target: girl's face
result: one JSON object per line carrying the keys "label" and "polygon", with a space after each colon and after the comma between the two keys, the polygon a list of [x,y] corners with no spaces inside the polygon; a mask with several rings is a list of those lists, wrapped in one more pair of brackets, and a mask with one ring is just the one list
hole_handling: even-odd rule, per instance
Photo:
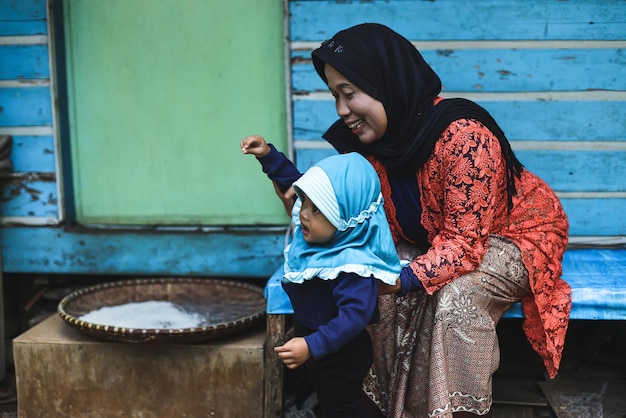
{"label": "girl's face", "polygon": [[362,143],[371,143],[376,141],[383,136],[387,128],[387,117],[383,104],[366,93],[353,84],[329,64],[326,64],[324,72],[331,92],[335,99],[337,113]]}
{"label": "girl's face", "polygon": [[308,243],[313,244],[322,244],[331,240],[334,236],[337,230],[328,220],[318,208],[311,201],[306,194],[302,193],[302,204],[299,217],[301,225],[301,229],[304,236],[304,240]]}

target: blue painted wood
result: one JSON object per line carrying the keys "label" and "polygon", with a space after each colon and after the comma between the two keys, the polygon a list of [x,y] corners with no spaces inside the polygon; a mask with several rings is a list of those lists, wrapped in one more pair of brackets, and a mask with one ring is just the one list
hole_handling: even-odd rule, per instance
{"label": "blue painted wood", "polygon": [[[626,102],[621,101],[483,101],[476,101],[487,109],[499,123],[510,140],[519,141],[533,140],[540,141],[595,141],[623,141],[626,130]],[[295,100],[293,104],[294,136],[295,140],[320,140],[323,133],[338,117],[332,100]]]}
{"label": "blue painted wood", "polygon": [[626,218],[624,215],[626,212],[626,199],[622,198],[592,198],[586,199],[578,198],[562,198],[561,200],[570,223],[570,236],[622,236],[626,235]]}
{"label": "blue painted wood", "polygon": [[[436,2],[405,0],[375,0],[364,2],[340,2],[332,1],[289,1],[292,41],[320,42],[338,30],[365,20],[386,23],[412,40],[626,40],[626,2],[613,0],[601,2],[583,0],[510,2],[495,0],[468,3],[454,0]],[[227,231],[219,234],[154,232],[98,231],[67,232],[59,228],[41,227],[37,228],[2,228],[6,271],[32,273],[246,275],[269,276],[282,261],[283,234],[269,231],[246,235]],[[584,90],[588,88],[625,89],[626,79],[621,76],[625,64],[622,50],[606,48],[585,50],[527,49],[424,51],[426,57],[441,74],[446,89],[470,92]],[[622,141],[626,125],[625,102],[613,101],[564,102],[560,101],[482,102],[503,126],[511,140],[598,141]],[[607,235],[624,234],[624,199],[567,199],[563,201],[572,223],[572,235]],[[0,93],[0,126],[37,126],[50,124],[50,96],[47,88],[2,89]],[[45,0],[0,0],[0,35],[46,34]],[[1,210],[14,216],[57,216],[43,202],[52,197],[54,181],[52,175],[47,182],[26,182],[24,188],[15,187],[16,196],[8,198]],[[296,101],[294,105],[295,139],[317,139],[336,117],[332,102]],[[51,137],[16,137],[13,158],[17,171],[52,172],[53,157],[48,153]],[[585,164],[598,165],[607,160],[614,188],[624,171],[615,165],[615,157],[596,154],[570,166],[574,171],[568,184],[571,190],[601,183],[600,179],[583,179]],[[310,51],[293,51],[296,88],[326,91],[309,62],[298,63],[299,56],[308,59]],[[42,73],[23,61],[35,58],[21,51],[20,61],[1,68],[7,76]],[[298,164],[302,170],[334,151],[298,149]],[[541,154],[526,165],[562,164],[566,155],[580,156],[559,151],[561,156],[546,161]],[[27,186],[40,193],[28,192]]]}
{"label": "blue painted wood", "polygon": [[[603,320],[626,320],[626,261],[626,249],[571,249],[566,251],[563,262],[563,279],[572,287],[572,307],[570,319]],[[281,281],[283,270],[281,265],[272,275],[265,286],[265,294],[267,302],[266,310],[268,314],[293,314],[293,309],[289,300],[281,285]],[[505,317],[511,317],[522,318],[521,304],[516,303],[505,313]]]}
{"label": "blue painted wood", "polygon": [[0,21],[16,21],[39,20],[45,20],[47,16],[47,11],[46,0],[0,0]]}
{"label": "blue painted wood", "polygon": [[13,145],[11,151],[11,158],[13,165],[13,171],[21,173],[27,172],[52,173],[56,172],[54,150],[55,148],[53,136],[13,136]]}
{"label": "blue painted wood", "polygon": [[46,23],[47,11],[46,0],[0,0],[0,36],[40,35],[47,33],[47,21]]}
{"label": "blue painted wood", "polygon": [[[465,50],[445,51],[425,50],[421,51],[424,58],[438,74],[442,81],[443,86],[442,91],[469,92],[551,91],[626,90],[626,79],[623,75],[623,69],[626,62],[622,49],[488,49],[469,49]],[[310,59],[310,51],[297,51],[292,69],[292,82],[295,92],[310,91],[326,91],[327,88],[315,71]]]}
{"label": "blue painted wood", "polygon": [[199,232],[138,231],[126,230],[66,230],[62,228],[16,228],[1,228],[3,268],[5,272],[33,273],[108,274],[168,276],[220,276],[267,279],[282,261],[282,251],[284,243],[284,234],[274,231],[251,230],[247,231]]}
{"label": "blue painted wood", "polygon": [[552,1],[534,0],[521,2],[517,1],[485,0],[468,2],[464,0],[430,1],[397,0],[343,1],[289,1],[291,39],[295,41],[325,40],[341,29],[364,22],[376,22],[388,25],[411,40],[577,40],[622,40],[626,31],[626,2],[618,0],[591,1],[587,0]]}
{"label": "blue painted wood", "polygon": [[[626,235],[626,219],[623,215],[626,211],[626,198],[571,198],[560,198],[570,221],[570,236],[621,236]],[[303,172],[316,162],[336,153],[333,149],[296,149],[296,156],[297,166]],[[611,179],[612,187],[624,189],[625,184],[622,176]],[[542,167],[539,174],[546,174],[549,178],[555,173],[550,170],[553,166]],[[563,184],[570,191],[578,190],[578,183],[573,182]],[[561,162],[558,168],[565,170],[572,165],[573,161]],[[586,173],[579,173],[577,178],[582,179]],[[595,174],[590,177],[587,172],[587,177],[594,179]],[[602,170],[602,167],[598,167],[594,170]],[[553,154],[547,153],[548,157]],[[553,186],[547,178],[548,183]],[[580,153],[585,157],[585,153]],[[623,170],[623,166],[619,168]]]}
{"label": "blue painted wood", "polygon": [[[621,192],[626,191],[626,151],[556,151],[540,150],[536,151],[517,151],[516,154],[520,160],[528,169],[541,177],[556,190],[560,192]],[[334,154],[335,150],[323,148],[325,149],[297,149],[296,154],[297,165],[301,170],[305,170],[317,161]]]}
{"label": "blue painted wood", "polygon": [[626,151],[580,151],[541,150],[537,151],[516,151],[516,155],[525,166],[548,182],[555,190],[570,192],[576,191],[591,192],[597,191],[606,192],[626,191]]}
{"label": "blue painted wood", "polygon": [[17,178],[11,180],[4,184],[2,191],[2,203],[0,206],[0,216],[21,217],[58,217],[58,198],[56,181],[30,180]]}
{"label": "blue painted wood", "polygon": [[336,154],[337,153],[334,149],[330,148],[316,149],[309,149],[297,148],[295,151],[295,161],[296,165],[301,172],[305,171],[314,164],[319,161],[325,158]]}
{"label": "blue painted wood", "polygon": [[48,49],[47,45],[5,45],[0,47],[0,75],[0,79],[4,80],[21,79],[45,79],[49,77]]}
{"label": "blue painted wood", "polygon": [[25,87],[23,88],[0,88],[0,106],[3,110],[0,114],[0,126],[20,127],[21,126],[43,126],[52,124],[50,87]]}
{"label": "blue painted wood", "polygon": [[511,140],[526,141],[524,140],[553,141],[623,141],[626,128],[626,101],[568,101],[554,100],[552,101],[505,101],[499,102],[479,101],[477,102],[487,109],[498,122]]}
{"label": "blue painted wood", "polygon": [[4,22],[0,21],[0,36],[18,36],[41,35],[47,35],[47,21],[14,21]]}

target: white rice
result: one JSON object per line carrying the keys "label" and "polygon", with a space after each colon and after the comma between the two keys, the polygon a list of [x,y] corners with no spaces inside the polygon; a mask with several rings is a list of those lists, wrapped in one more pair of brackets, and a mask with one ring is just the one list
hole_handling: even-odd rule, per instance
{"label": "white rice", "polygon": [[105,306],[83,315],[78,318],[83,321],[95,324],[113,326],[122,328],[139,329],[177,329],[201,327],[203,322],[206,322],[206,316],[191,312],[186,311],[179,306],[173,303],[165,301],[147,301],[143,302],[130,303],[114,306]]}

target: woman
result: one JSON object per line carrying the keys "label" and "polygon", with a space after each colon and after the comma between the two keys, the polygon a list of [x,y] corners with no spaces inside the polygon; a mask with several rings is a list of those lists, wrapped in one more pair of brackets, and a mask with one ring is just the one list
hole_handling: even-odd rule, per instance
{"label": "woman", "polygon": [[[571,288],[560,278],[562,258],[567,244],[568,221],[557,196],[541,179],[524,168],[513,153],[505,135],[487,111],[467,99],[440,99],[441,81],[410,42],[386,26],[364,23],[339,32],[312,53],[315,69],[334,95],[339,119],[323,136],[340,152],[357,151],[368,158],[380,176],[388,221],[397,246],[423,247],[426,251],[412,256],[410,265],[403,269],[397,284],[380,292],[392,294],[380,297],[381,321],[371,328],[376,358],[365,384],[367,393],[386,417],[440,417],[490,415],[492,396],[491,379],[500,362],[496,326],[503,313],[515,302],[521,300],[525,318],[523,327],[530,344],[542,358],[550,378],[556,375],[562,353],[571,305]],[[418,297],[422,288],[427,296]]]}

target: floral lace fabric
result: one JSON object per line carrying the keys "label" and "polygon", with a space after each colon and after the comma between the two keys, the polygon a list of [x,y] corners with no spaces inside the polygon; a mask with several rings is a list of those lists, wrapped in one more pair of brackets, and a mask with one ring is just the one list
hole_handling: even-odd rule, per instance
{"label": "floral lace fabric", "polygon": [[[421,194],[422,214],[421,221],[429,236],[430,248],[426,253],[415,258],[411,263],[411,267],[424,286],[427,293],[432,294],[455,279],[478,268],[487,250],[490,235],[497,235],[510,239],[519,247],[524,265],[527,269],[532,293],[522,299],[525,333],[534,350],[541,356],[550,377],[554,377],[557,373],[562,354],[571,306],[571,291],[568,284],[561,279],[561,262],[567,245],[568,221],[557,196],[543,180],[525,169],[516,183],[517,193],[513,198],[513,208],[509,214],[507,210],[505,167],[497,138],[479,122],[472,120],[457,120],[441,136],[430,158],[417,174]],[[406,239],[396,219],[385,167],[374,159],[370,159],[377,171],[381,180],[386,212],[395,241]]]}

